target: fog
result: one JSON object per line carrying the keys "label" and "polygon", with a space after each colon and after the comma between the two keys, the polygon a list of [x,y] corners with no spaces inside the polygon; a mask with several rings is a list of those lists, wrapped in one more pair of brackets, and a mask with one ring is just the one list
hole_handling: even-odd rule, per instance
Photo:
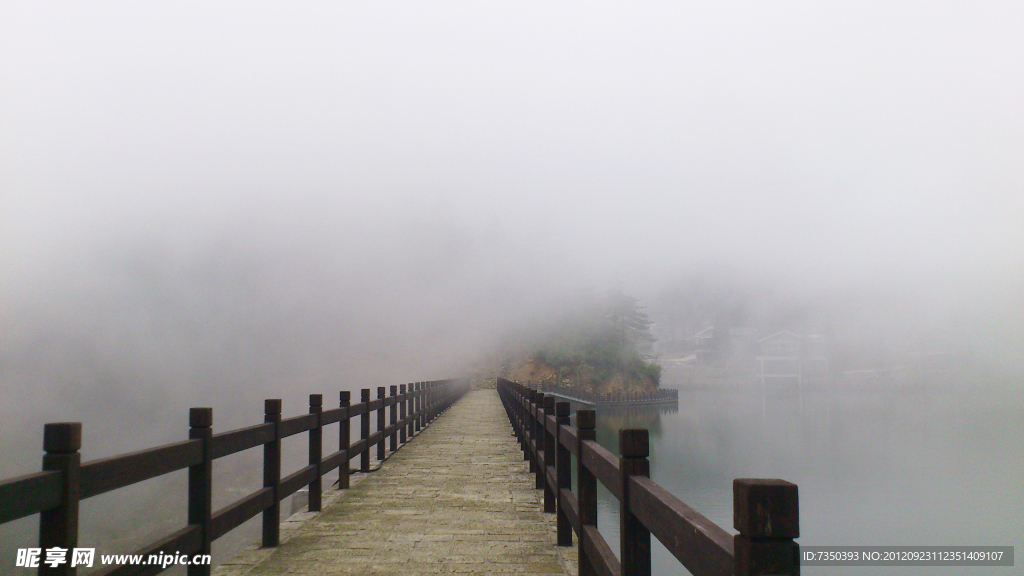
{"label": "fog", "polygon": [[286,413],[305,412],[305,394],[349,389],[452,376],[494,365],[510,349],[529,349],[529,336],[580,295],[621,289],[643,300],[654,321],[666,325],[684,299],[711,293],[741,302],[772,327],[830,326],[838,341],[879,344],[935,326],[955,331],[969,344],[984,385],[1020,377],[1024,332],[1024,9],[1020,2],[786,3],[175,2],[171,3],[0,3],[0,452],[3,476],[36,470],[44,421],[83,420],[86,459],[182,438],[188,406],[214,405],[216,429],[257,422],[266,397],[284,397]]}

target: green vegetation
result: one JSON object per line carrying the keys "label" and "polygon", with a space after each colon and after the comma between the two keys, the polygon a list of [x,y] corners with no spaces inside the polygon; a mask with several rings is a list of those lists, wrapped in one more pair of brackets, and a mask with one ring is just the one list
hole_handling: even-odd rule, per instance
{"label": "green vegetation", "polygon": [[529,364],[530,378],[544,380],[595,392],[648,391],[658,387],[662,368],[651,361],[647,354],[654,340],[650,330],[651,323],[637,299],[618,291],[612,291],[601,301],[582,306],[565,317],[536,351]]}

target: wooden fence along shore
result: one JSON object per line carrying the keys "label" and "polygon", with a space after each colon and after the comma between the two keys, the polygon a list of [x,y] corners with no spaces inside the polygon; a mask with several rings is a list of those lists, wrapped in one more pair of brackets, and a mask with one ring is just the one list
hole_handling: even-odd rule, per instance
{"label": "wooden fence along shore", "polygon": [[[362,389],[359,403],[351,404],[350,392],[340,392],[340,407],[324,410],[321,394],[310,395],[309,414],[286,418],[281,417],[281,399],[266,399],[264,424],[216,434],[212,432],[212,408],[191,408],[189,440],[99,460],[80,463],[81,423],[53,423],[44,425],[43,471],[0,482],[0,524],[40,512],[39,548],[59,548],[69,551],[78,546],[79,501],[188,467],[188,524],[184,528],[140,549],[133,554],[210,554],[211,543],[256,515],[263,514],[262,545],[271,547],[279,544],[280,501],[306,485],[309,489],[309,511],[321,510],[322,476],[338,467],[340,489],[349,488],[349,460],[358,457],[361,472],[370,471],[371,448],[377,446],[377,459],[384,460],[388,445],[392,453],[469,390],[468,381],[452,379],[390,387],[390,396],[379,386],[376,400],[370,399],[370,389]],[[212,466],[213,460],[259,446],[264,447],[263,488],[217,511],[212,510]],[[281,478],[281,439],[308,431],[309,445],[309,465]],[[104,575],[153,574],[163,571],[160,565],[111,566],[95,573]],[[323,427],[339,423],[339,451],[324,457],[322,453]],[[76,569],[66,562],[53,568],[40,560],[39,574],[74,574]],[[188,575],[209,575],[211,566],[189,564]],[[359,440],[350,441],[350,421],[359,417]],[[372,413],[376,412],[376,432],[370,434]]]}
{"label": "wooden fence along shore", "polygon": [[[740,534],[733,536],[682,502],[649,478],[648,431],[643,429],[620,430],[619,443],[620,459],[595,442],[595,411],[577,410],[575,427],[570,426],[570,403],[556,402],[554,397],[512,381],[499,379],[496,387],[532,472],[536,474],[536,488],[544,490],[544,511],[557,514],[557,544],[571,547],[574,532],[578,540],[579,576],[647,576],[651,574],[651,538],[653,534],[695,576],[752,576],[766,574],[799,574],[799,547],[793,540],[799,536],[797,485],[782,480],[738,479],[733,481],[734,527]],[[597,485],[599,480],[620,503],[620,552],[618,559],[597,529]],[[572,491],[572,461],[576,457],[577,489]]]}
{"label": "wooden fence along shore", "polygon": [[[622,392],[618,393],[596,393],[583,391],[573,387],[540,382],[536,386],[538,390],[546,394],[558,396],[584,404],[599,406],[609,406],[643,404],[674,404],[678,402],[678,389],[660,389],[649,392],[633,393]],[[533,387],[532,383],[529,387]]]}

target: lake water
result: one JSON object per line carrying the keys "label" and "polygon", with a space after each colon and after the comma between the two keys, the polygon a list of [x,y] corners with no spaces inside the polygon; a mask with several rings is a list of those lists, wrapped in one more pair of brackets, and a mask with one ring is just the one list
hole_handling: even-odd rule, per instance
{"label": "lake water", "polygon": [[[834,389],[766,394],[757,387],[720,390],[680,390],[678,408],[607,408],[598,410],[598,441],[616,454],[618,428],[649,428],[651,440],[651,475],[660,485],[733,534],[731,480],[740,477],[780,478],[799,484],[801,535],[798,542],[804,545],[1014,545],[1018,554],[1024,552],[1024,412],[1019,391],[1008,387],[996,388]],[[1019,558],[1015,567],[939,568],[803,567],[803,575],[946,574],[1021,574]],[[618,549],[618,501],[600,488],[599,528],[614,550]],[[689,574],[657,541],[654,542],[654,574]]]}

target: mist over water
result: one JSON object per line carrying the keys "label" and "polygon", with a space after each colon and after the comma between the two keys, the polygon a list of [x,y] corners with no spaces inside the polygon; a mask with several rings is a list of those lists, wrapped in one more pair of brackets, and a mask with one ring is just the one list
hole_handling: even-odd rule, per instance
{"label": "mist over water", "polygon": [[[683,390],[677,409],[602,409],[598,411],[598,441],[615,453],[619,428],[646,427],[651,431],[651,478],[723,528],[732,529],[732,479],[775,476],[797,483],[800,491],[801,545],[949,545],[978,542],[1021,548],[1024,525],[1024,495],[1017,488],[1024,479],[1024,454],[1020,416],[1024,404],[1018,390],[999,386],[980,386],[965,392],[961,387],[890,390],[868,389],[834,389],[782,394],[750,390],[734,391]],[[618,502],[609,492],[600,489],[599,528],[614,550],[618,542]],[[936,568],[864,568],[802,567],[802,573],[935,574]],[[688,574],[662,545],[654,544],[654,561],[656,574]],[[961,567],[944,569],[960,574],[1012,574],[1017,568]]]}
{"label": "mist over water", "polygon": [[[43,422],[83,421],[83,460],[183,439],[190,406],[213,406],[215,431],[259,422],[264,398],[281,397],[288,415],[306,411],[308,393],[323,393],[332,406],[338,392],[485,371],[524,351],[573,303],[616,288],[639,298],[654,322],[660,360],[678,356],[672,347],[708,324],[822,335],[833,345],[833,374],[897,367],[929,329],[953,335],[964,376],[925,400],[838,391],[821,408],[758,422],[757,400],[733,388],[721,397],[705,390],[663,424],[663,438],[699,433],[708,437],[706,473],[724,479],[749,469],[710,458],[731,437],[765,437],[762,453],[792,448],[793,466],[757,472],[811,480],[821,464],[830,490],[853,494],[879,478],[858,476],[823,446],[896,438],[898,453],[957,442],[1007,464],[1006,477],[1019,478],[1020,455],[1003,444],[1013,416],[1001,411],[994,429],[972,415],[1020,403],[1024,342],[1024,67],[1024,6],[1015,2],[925,2],[810,5],[789,1],[764,4],[385,3],[0,3],[0,472],[3,477],[38,470]],[[966,493],[989,486],[966,470],[983,462],[967,455],[955,468],[909,467],[879,515],[897,508],[921,475],[949,473]],[[845,532],[807,516],[807,543],[825,543],[812,530],[855,541],[864,531]],[[1005,526],[993,503],[966,499],[979,525]],[[698,473],[659,459],[666,483]],[[952,418],[960,428],[905,427],[905,421],[937,422]],[[902,533],[930,541],[932,533],[911,523]],[[110,512],[110,526],[134,522],[128,513]],[[993,484],[989,494],[1012,499],[1006,484]],[[849,522],[866,530],[881,515]],[[785,442],[757,428],[778,426]]]}

